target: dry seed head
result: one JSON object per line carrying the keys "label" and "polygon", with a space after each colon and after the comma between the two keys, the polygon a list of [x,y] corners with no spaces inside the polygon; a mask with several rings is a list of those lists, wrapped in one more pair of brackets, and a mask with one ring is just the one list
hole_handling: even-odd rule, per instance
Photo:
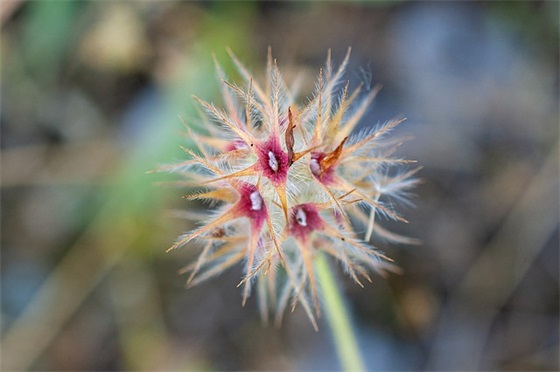
{"label": "dry seed head", "polygon": [[399,142],[387,140],[387,135],[403,120],[394,120],[376,128],[353,134],[355,128],[379,90],[378,85],[370,92],[361,93],[362,85],[351,93],[347,82],[341,92],[337,90],[349,60],[350,48],[339,67],[334,71],[329,50],[326,68],[320,70],[314,95],[301,106],[294,93],[288,90],[269,48],[267,63],[267,77],[264,86],[259,85],[233,53],[228,50],[244,81],[237,85],[229,82],[218,62],[214,58],[225,106],[222,110],[195,96],[207,115],[202,133],[194,133],[188,128],[189,135],[198,147],[197,151],[186,150],[191,158],[177,165],[161,167],[162,171],[176,172],[187,177],[190,183],[198,183],[203,190],[191,195],[190,199],[207,199],[219,206],[211,208],[215,217],[197,229],[180,237],[172,248],[178,248],[193,240],[200,242],[203,248],[198,260],[182,271],[190,272],[189,283],[194,284],[207,279],[240,262],[244,262],[243,303],[249,297],[254,280],[259,282],[259,305],[263,319],[267,320],[269,311],[275,312],[278,323],[288,303],[301,305],[317,329],[316,317],[320,314],[313,259],[319,249],[338,260],[350,277],[361,286],[360,277],[370,281],[369,269],[380,273],[396,269],[388,258],[368,243],[372,235],[397,242],[413,242],[381,227],[378,222],[379,216],[406,221],[392,209],[393,201],[407,201],[408,192],[418,182],[414,177],[415,169],[401,170],[408,162],[390,157]]}

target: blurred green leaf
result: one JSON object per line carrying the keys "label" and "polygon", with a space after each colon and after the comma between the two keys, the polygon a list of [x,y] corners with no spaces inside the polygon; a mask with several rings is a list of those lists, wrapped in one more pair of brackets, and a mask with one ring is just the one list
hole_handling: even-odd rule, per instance
{"label": "blurred green leaf", "polygon": [[22,48],[25,63],[33,74],[42,81],[50,81],[55,78],[68,50],[72,44],[70,40],[74,35],[76,16],[77,11],[82,6],[83,2],[67,1],[32,1],[27,4],[22,41]]}

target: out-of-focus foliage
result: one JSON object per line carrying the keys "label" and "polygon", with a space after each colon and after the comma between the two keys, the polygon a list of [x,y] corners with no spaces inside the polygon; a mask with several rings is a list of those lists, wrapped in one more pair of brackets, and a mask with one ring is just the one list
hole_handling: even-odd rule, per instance
{"label": "out-of-focus foliage", "polygon": [[[165,255],[175,236],[194,227],[180,216],[186,204],[180,197],[188,191],[156,185],[174,179],[145,172],[161,164],[183,159],[179,145],[190,145],[178,116],[196,124],[198,116],[190,94],[214,101],[218,84],[213,68],[213,52],[234,81],[237,77],[224,51],[230,48],[261,77],[267,48],[270,44],[287,80],[293,80],[302,69],[315,76],[330,47],[336,64],[350,45],[354,54],[346,76],[352,84],[385,85],[361,126],[365,127],[403,115],[408,117],[399,134],[415,137],[401,147],[399,156],[420,160],[423,183],[418,189],[415,209],[407,208],[408,226],[394,225],[396,231],[423,240],[422,246],[382,246],[405,271],[359,289],[342,275],[338,277],[352,311],[368,369],[558,370],[558,2],[513,2],[154,2],[2,1],[1,5],[1,229],[2,369],[78,370],[329,369],[337,366],[326,326],[315,334],[300,308],[288,316],[282,329],[262,328],[253,298],[242,309],[240,289],[234,287],[242,272],[240,267],[223,274],[227,279],[210,281],[188,291],[177,271],[198,253],[188,248]],[[302,91],[311,93],[314,82],[306,80]]]}

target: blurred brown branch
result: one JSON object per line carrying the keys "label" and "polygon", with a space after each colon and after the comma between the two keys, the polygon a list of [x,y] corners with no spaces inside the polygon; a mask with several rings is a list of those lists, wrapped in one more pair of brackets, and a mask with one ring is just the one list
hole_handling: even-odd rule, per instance
{"label": "blurred brown branch", "polygon": [[16,10],[23,4],[23,0],[4,0],[0,1],[0,27],[2,27],[5,23]]}
{"label": "blurred brown branch", "polygon": [[3,370],[26,370],[30,368],[61,330],[66,323],[92,291],[123,256],[124,252],[130,247],[136,236],[133,229],[127,228],[127,224],[123,223],[118,227],[109,223],[112,217],[111,207],[107,207],[98,217],[88,230],[68,252],[40,288],[34,298],[6,332],[0,346],[3,354],[2,366]]}
{"label": "blurred brown branch", "polygon": [[12,149],[6,149],[0,152],[0,156],[2,160],[1,177],[0,186],[9,187],[29,185],[53,185],[81,183],[86,184],[94,184],[104,180],[109,175],[118,162],[120,152],[114,142],[107,140],[94,140],[94,141],[53,146],[43,145],[24,146]]}
{"label": "blurred brown branch", "polygon": [[[477,370],[484,367],[480,365],[492,324],[500,309],[510,297],[558,226],[559,221],[557,200],[559,187],[558,172],[558,143],[539,170],[535,173],[534,178],[507,217],[493,239],[487,245],[457,287],[444,310],[436,335],[429,364],[430,368],[441,369],[461,368],[467,370]],[[462,339],[455,344],[449,346],[449,341],[458,337]],[[458,330],[472,323],[468,333]],[[462,351],[454,350],[453,347],[460,347]],[[459,360],[459,354],[464,357]]]}

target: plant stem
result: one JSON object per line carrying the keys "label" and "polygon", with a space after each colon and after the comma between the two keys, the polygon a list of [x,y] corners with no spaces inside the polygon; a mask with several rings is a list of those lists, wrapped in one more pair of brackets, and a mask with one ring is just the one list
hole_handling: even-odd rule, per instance
{"label": "plant stem", "polygon": [[325,310],[339,358],[344,371],[364,371],[363,363],[355,334],[350,319],[349,314],[345,305],[338,286],[335,282],[331,268],[323,252],[317,255],[315,262],[316,272],[320,283],[322,296]]}

